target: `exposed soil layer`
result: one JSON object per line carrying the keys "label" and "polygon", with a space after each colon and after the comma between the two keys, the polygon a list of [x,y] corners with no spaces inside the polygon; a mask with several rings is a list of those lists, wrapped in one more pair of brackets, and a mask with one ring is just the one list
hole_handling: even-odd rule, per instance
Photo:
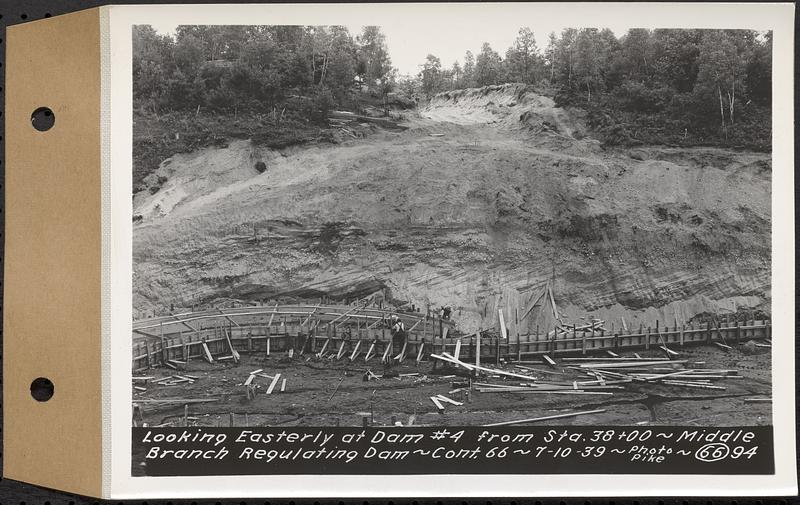
{"label": "exposed soil layer", "polygon": [[281,295],[359,297],[381,289],[421,307],[451,305],[460,330],[497,327],[497,308],[524,313],[537,290],[551,277],[558,306],[569,320],[592,315],[619,324],[622,315],[629,325],[684,322],[701,313],[750,308],[770,313],[770,203],[771,161],[768,154],[709,148],[642,147],[606,150],[588,132],[578,112],[555,108],[551,100],[514,84],[443,95],[405,122],[408,131],[377,131],[366,139],[274,150],[243,140],[176,155],[163,162],[146,186],[159,186],[134,195],[134,214],[134,317],[162,313],[171,305],[186,306],[226,297],[264,301]]}
{"label": "exposed soil layer", "polygon": [[[320,361],[313,357],[286,358],[285,352],[270,356],[244,356],[238,365],[191,361],[181,373],[161,368],[150,373],[159,378],[175,373],[195,375],[199,379],[192,385],[160,386],[151,381],[144,392],[135,392],[133,400],[174,398],[219,400],[212,403],[189,404],[189,424],[200,426],[230,426],[230,413],[234,413],[234,426],[360,426],[366,416],[374,425],[391,425],[392,417],[406,425],[475,425],[537,417],[579,410],[606,409],[603,413],[545,422],[541,424],[734,426],[771,424],[771,403],[745,403],[745,398],[771,396],[770,352],[751,353],[743,344],[727,352],[715,347],[700,346],[682,349],[680,358],[695,363],[694,368],[737,369],[743,378],[715,381],[725,390],[706,390],[654,384],[629,384],[612,395],[591,395],[573,396],[550,394],[490,393],[473,392],[469,401],[461,393],[447,394],[466,379],[451,368],[438,367],[434,372],[432,362],[414,363],[413,359],[392,369],[392,373],[420,375],[363,381],[363,373],[369,369],[380,376],[385,372],[375,358],[367,365],[362,360]],[[152,426],[168,422],[178,426],[183,422],[184,406],[180,403],[169,405],[144,404],[143,421]],[[280,383],[271,395],[265,394],[271,379],[257,377],[254,382],[258,386],[255,399],[247,401],[244,383],[250,372],[258,369],[287,379],[286,390],[279,393]],[[535,374],[542,380],[587,380],[572,370],[531,365],[536,368],[565,375]],[[440,393],[464,403],[463,407],[447,404],[441,415],[429,398]],[[494,383],[519,383],[514,379],[488,378],[481,380]],[[639,353],[645,357],[658,355],[652,351]]]}

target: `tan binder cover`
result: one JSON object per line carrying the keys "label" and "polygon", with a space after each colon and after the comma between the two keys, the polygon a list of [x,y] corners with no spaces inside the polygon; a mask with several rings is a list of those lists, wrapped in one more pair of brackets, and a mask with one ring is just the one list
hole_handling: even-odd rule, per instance
{"label": "tan binder cover", "polygon": [[[101,261],[100,82],[101,58],[99,8],[8,28],[6,119],[7,142],[5,239],[4,346],[3,389],[4,471],[5,477],[57,489],[100,497],[102,473],[100,266]],[[31,382],[38,377],[50,378],[56,392],[48,402],[35,401],[30,392]],[[49,107],[55,114],[55,125],[44,133],[33,128],[30,114],[39,107]]]}

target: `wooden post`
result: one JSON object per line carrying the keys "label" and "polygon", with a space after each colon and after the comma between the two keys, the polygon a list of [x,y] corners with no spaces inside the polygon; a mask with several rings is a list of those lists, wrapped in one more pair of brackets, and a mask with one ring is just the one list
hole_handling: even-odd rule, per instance
{"label": "wooden post", "polygon": [[[478,332],[476,335],[476,348],[475,363],[476,367],[480,367],[480,348],[481,330],[480,328]],[[477,369],[476,372],[477,374]]]}
{"label": "wooden post", "polygon": [[168,360],[168,352],[167,347],[165,343],[165,339],[163,331],[163,321],[159,324],[161,344],[162,356],[162,363],[166,363]]}
{"label": "wooden post", "polygon": [[229,416],[229,425],[230,427],[234,427],[234,413],[230,413]]}
{"label": "wooden post", "polygon": [[522,349],[521,338],[519,328],[519,323],[518,308],[515,308],[515,326],[517,345],[517,361],[521,361],[521,355]]}
{"label": "wooden post", "polygon": [[270,356],[271,333],[271,328],[267,326],[266,335],[266,357]]}
{"label": "wooden post", "polygon": [[500,345],[501,337],[497,337],[496,339],[495,346],[495,364],[499,366],[500,358]]}
{"label": "wooden post", "polygon": [[[587,350],[587,340],[586,331],[582,331],[582,354],[585,355]],[[574,326],[573,329],[573,338],[575,341],[576,337]],[[594,336],[594,327],[592,324],[592,336]]]}
{"label": "wooden post", "polygon": [[146,355],[146,359],[147,367],[149,368],[153,368],[151,361],[151,357],[150,350],[149,342],[145,339],[144,343]]}
{"label": "wooden post", "polygon": [[188,404],[185,404],[184,407],[184,412],[183,423],[184,427],[187,427],[188,425]]}
{"label": "wooden post", "polygon": [[684,329],[685,325],[682,323],[680,328],[679,337],[679,343],[680,347],[683,347],[684,345]]}
{"label": "wooden post", "polygon": [[651,329],[648,325],[647,332],[645,338],[645,349],[649,349],[650,347],[650,337]]}
{"label": "wooden post", "polygon": [[741,328],[738,319],[735,323],[735,339],[737,343],[739,343],[741,339]]}
{"label": "wooden post", "polygon": [[707,322],[706,342],[709,344],[712,342],[712,328],[710,322]]}

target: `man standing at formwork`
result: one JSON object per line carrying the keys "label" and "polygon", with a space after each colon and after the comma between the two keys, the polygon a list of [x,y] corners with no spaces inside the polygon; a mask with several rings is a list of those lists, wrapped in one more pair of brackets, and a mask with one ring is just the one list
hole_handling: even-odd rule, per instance
{"label": "man standing at formwork", "polygon": [[388,321],[390,332],[392,338],[391,345],[392,346],[391,353],[387,360],[387,364],[390,368],[394,363],[394,358],[397,354],[396,353],[401,352],[406,340],[405,326],[398,316],[393,314]]}

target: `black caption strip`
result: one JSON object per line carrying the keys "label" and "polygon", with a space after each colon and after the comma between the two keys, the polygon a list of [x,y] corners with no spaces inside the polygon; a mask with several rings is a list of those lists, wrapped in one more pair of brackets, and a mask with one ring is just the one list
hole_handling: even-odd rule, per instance
{"label": "black caption strip", "polygon": [[213,475],[304,474],[617,474],[774,474],[772,427],[611,427],[589,426],[540,426],[536,427],[483,427],[329,428],[325,427],[261,428],[133,428],[133,476],[190,476]]}

